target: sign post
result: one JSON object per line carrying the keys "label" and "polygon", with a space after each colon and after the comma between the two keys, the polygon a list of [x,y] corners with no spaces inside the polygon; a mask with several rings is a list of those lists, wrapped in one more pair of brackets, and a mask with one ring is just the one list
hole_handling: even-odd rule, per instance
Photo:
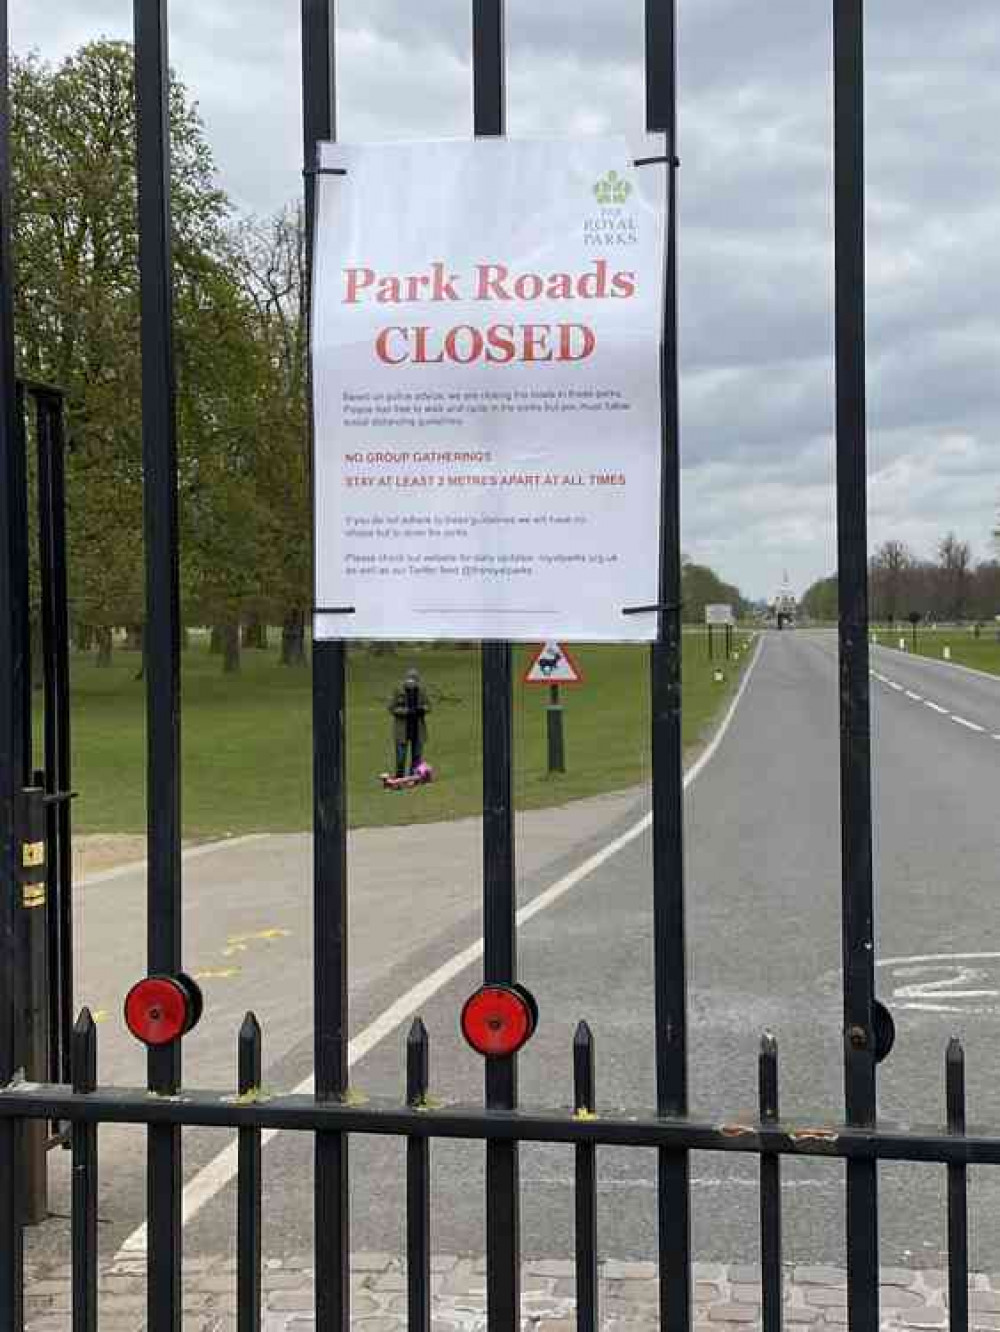
{"label": "sign post", "polygon": [[725,628],[725,655],[728,660],[732,652],[732,628],[735,621],[734,611],[732,605],[721,603],[708,603],[705,607],[705,619],[708,637],[708,655],[710,661],[714,659],[713,640],[713,630],[717,625]]}
{"label": "sign post", "polygon": [[524,684],[529,685],[549,685],[549,701],[546,709],[547,741],[547,771],[551,773],[565,773],[565,756],[563,712],[560,696],[560,684],[577,685],[583,683],[583,675],[577,663],[565,647],[560,643],[548,641],[536,652],[524,676]]}

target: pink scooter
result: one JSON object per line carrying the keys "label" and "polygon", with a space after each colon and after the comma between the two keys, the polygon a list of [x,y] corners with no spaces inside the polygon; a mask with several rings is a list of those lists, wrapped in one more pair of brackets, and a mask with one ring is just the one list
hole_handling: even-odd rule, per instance
{"label": "pink scooter", "polygon": [[380,774],[384,790],[403,790],[430,783],[434,778],[434,771],[426,761],[422,760],[415,767],[412,774],[401,777],[396,777],[388,773]]}

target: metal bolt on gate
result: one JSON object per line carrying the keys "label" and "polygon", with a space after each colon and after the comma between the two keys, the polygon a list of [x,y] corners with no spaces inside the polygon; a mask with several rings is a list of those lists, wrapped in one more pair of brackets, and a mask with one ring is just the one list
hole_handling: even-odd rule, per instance
{"label": "metal bolt on gate", "polygon": [[[878,1332],[877,1164],[881,1160],[935,1162],[947,1169],[952,1327],[968,1326],[966,1169],[970,1163],[1000,1164],[1000,1137],[965,1133],[963,1053],[956,1041],[946,1055],[947,1128],[896,1130],[876,1122],[876,1062],[887,1046],[874,993],[865,478],[862,0],[834,0],[837,448],[840,613],[845,1119],[841,1124],[792,1126],[779,1119],[777,1042],[765,1036],[760,1053],[758,1118],[734,1123],[700,1122],[688,1114],[680,688],[680,590],[677,314],[677,146],[674,0],[645,0],[646,129],[663,136],[667,253],[661,348],[663,482],[658,606],[658,634],[651,651],[656,1042],[656,1105],[643,1114],[604,1114],[597,1096],[594,1041],[585,1022],[572,1037],[572,1110],[533,1113],[518,1107],[516,1054],[538,1020],[532,1000],[518,989],[512,787],[512,652],[508,642],[485,642],[482,653],[484,986],[465,1008],[465,1035],[485,1056],[485,1106],[433,1108],[427,1032],[417,1019],[407,1041],[405,1096],[399,1103],[352,1104],[348,1091],[345,643],[314,644],[315,1007],[315,1095],[259,1098],[263,1038],[249,1013],[238,1034],[237,1091],[182,1089],[181,1047],[199,1003],[183,978],[181,940],[179,618],[168,144],[164,137],[168,73],[166,0],[135,0],[147,601],[149,774],[148,977],[130,996],[130,1024],[149,1045],[148,1086],[134,1089],[96,1086],[97,1032],[89,1012],[82,1012],[48,1082],[24,1080],[17,949],[30,901],[22,898],[18,804],[29,777],[24,761],[25,655],[19,634],[0,634],[0,1329],[23,1328],[23,1150],[31,1126],[51,1119],[72,1125],[73,1332],[95,1332],[97,1321],[96,1183],[100,1124],[146,1125],[149,1176],[148,1329],[176,1332],[181,1328],[181,1128],[228,1127],[239,1132],[238,1313],[241,1332],[261,1327],[261,1133],[265,1128],[310,1133],[315,1143],[316,1325],[347,1330],[350,1323],[349,1137],[358,1132],[406,1139],[409,1327],[430,1327],[430,1144],[435,1138],[482,1140],[487,1160],[487,1286],[489,1328],[514,1330],[520,1317],[519,1143],[567,1143],[575,1147],[577,1321],[582,1330],[598,1327],[596,1152],[603,1145],[655,1148],[658,1154],[660,1322],[673,1332],[692,1325],[689,1155],[692,1150],[749,1153],[760,1160],[764,1328],[781,1328],[781,1157],[842,1159],[847,1173],[848,1317],[853,1332]],[[26,613],[24,514],[12,319],[5,4],[0,128],[0,626],[20,625]],[[334,138],[333,0],[303,0],[304,148],[309,260],[314,249],[316,144]],[[473,130],[478,137],[505,133],[504,0],[473,0]],[[60,1003],[70,994],[67,960]]]}

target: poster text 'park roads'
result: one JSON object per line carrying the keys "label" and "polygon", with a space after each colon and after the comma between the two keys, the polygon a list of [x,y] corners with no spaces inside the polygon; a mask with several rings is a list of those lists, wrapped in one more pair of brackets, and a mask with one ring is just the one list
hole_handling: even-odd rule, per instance
{"label": "poster text 'park roads'", "polygon": [[622,608],[657,602],[660,484],[659,350],[663,283],[662,166],[635,167],[624,138],[563,142],[478,141],[322,148],[313,301],[313,363],[316,435],[316,634],[318,638],[646,640],[655,636],[656,615],[623,616]]}

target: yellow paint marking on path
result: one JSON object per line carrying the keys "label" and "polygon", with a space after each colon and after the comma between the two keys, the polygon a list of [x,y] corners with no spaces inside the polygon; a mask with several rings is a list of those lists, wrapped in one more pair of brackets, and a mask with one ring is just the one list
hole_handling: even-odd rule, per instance
{"label": "yellow paint marking on path", "polygon": [[273,927],[247,934],[229,936],[226,941],[229,946],[245,945],[251,942],[260,941],[270,941],[276,939],[290,937],[291,930]]}
{"label": "yellow paint marking on path", "polygon": [[240,968],[236,967],[230,967],[228,968],[218,968],[202,970],[193,974],[193,978],[197,981],[213,979],[227,979],[240,974]]}
{"label": "yellow paint marking on path", "polygon": [[107,1021],[110,1016],[109,1010],[97,1009],[90,1014],[95,1024],[100,1024]]}

